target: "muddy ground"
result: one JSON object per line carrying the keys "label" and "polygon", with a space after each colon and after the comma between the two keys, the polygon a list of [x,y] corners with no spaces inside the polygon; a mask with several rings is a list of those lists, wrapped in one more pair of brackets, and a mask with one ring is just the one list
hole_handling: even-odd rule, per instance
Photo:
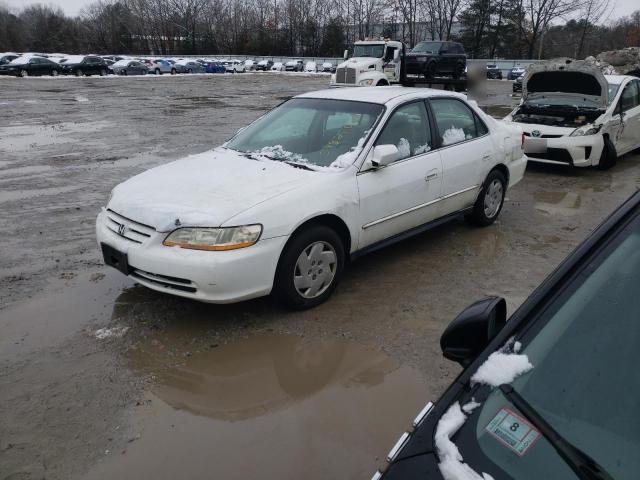
{"label": "muddy ground", "polygon": [[[437,398],[459,369],[441,357],[437,341],[445,325],[465,306],[488,293],[505,296],[511,313],[553,268],[601,221],[640,185],[640,155],[628,155],[608,172],[531,165],[523,182],[510,192],[499,222],[481,230],[458,221],[365,257],[353,264],[330,302],[307,312],[287,312],[267,299],[226,306],[204,305],[151,292],[103,266],[94,239],[94,218],[115,184],[145,169],[215,146],[268,108],[297,93],[326,86],[326,76],[247,75],[129,78],[0,79],[0,230],[3,234],[0,250],[0,479],[255,478],[368,478],[404,428],[426,401]],[[510,82],[489,82],[489,97],[480,101],[495,113],[503,113],[513,101]]]}

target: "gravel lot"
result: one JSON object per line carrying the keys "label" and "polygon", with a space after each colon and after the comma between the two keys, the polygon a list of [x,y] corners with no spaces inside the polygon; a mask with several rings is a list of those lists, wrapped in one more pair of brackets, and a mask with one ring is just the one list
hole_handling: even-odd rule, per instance
{"label": "gravel lot", "polygon": [[[459,370],[440,356],[438,339],[446,324],[469,303],[490,293],[507,297],[510,313],[598,223],[640,186],[640,154],[626,155],[610,172],[530,165],[523,182],[510,192],[499,222],[480,230],[458,221],[362,258],[351,267],[331,301],[311,311],[285,312],[267,298],[225,307],[198,304],[148,291],[102,265],[94,238],[94,218],[114,185],[143,170],[218,145],[265,110],[298,93],[326,87],[327,76],[248,74],[215,76],[116,78],[0,79],[3,121],[0,127],[0,229],[4,233],[0,265],[0,479],[29,478],[204,478],[216,473],[216,478],[363,478],[371,474],[399,434],[425,402],[438,396]],[[484,105],[497,115],[514,103],[510,82],[490,81]]]}

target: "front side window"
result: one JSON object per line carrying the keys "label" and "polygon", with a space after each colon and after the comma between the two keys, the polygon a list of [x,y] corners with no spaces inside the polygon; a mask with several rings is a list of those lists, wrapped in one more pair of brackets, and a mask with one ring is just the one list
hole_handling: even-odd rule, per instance
{"label": "front side window", "polygon": [[[640,415],[637,408],[640,395],[640,370],[636,365],[640,333],[640,217],[636,216],[595,258],[589,259],[588,264],[568,285],[558,288],[557,296],[541,310],[536,321],[520,339],[533,369],[515,380],[511,385],[562,437],[594,459],[616,480],[637,480],[640,469]],[[507,426],[513,433],[505,432],[504,439],[517,441],[517,434],[530,435],[531,444],[514,447],[496,437],[496,423],[506,411],[522,416],[499,389],[493,389],[454,438],[466,462],[476,470],[490,473],[494,478],[575,480],[576,476],[543,437],[517,420]],[[485,395],[477,390],[476,399]]]}
{"label": "front side window", "polygon": [[443,98],[430,100],[440,136],[441,145],[444,146],[462,142],[468,140],[481,136],[487,133],[486,127],[477,117],[468,106],[461,101],[454,99],[448,99]]}
{"label": "front side window", "polygon": [[425,104],[421,101],[408,104],[398,108],[394,112],[388,120],[382,132],[376,141],[375,145],[394,145],[398,148],[399,154],[398,160],[402,160],[407,158],[425,153],[431,150],[431,136],[427,113]]}
{"label": "front side window", "polygon": [[385,109],[382,105],[362,102],[324,99],[294,98],[276,108],[240,132],[227,143],[227,148],[244,153],[261,155],[271,160],[303,162],[322,167],[334,166],[337,158],[361,147],[369,133]]}

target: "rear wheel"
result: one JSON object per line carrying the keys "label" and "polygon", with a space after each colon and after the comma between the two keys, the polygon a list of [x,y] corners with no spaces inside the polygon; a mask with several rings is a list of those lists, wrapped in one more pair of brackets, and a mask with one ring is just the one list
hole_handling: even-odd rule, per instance
{"label": "rear wheel", "polygon": [[100,72],[100,76],[105,76],[107,75],[107,71],[105,69],[101,69]]}
{"label": "rear wheel", "polygon": [[155,74],[157,75],[161,75],[161,73],[160,69],[156,68],[155,70]]}
{"label": "rear wheel", "polygon": [[608,137],[604,137],[604,144],[603,149],[597,168],[601,170],[606,170],[616,165],[617,159],[617,153],[615,147],[611,141]]}
{"label": "rear wheel", "polygon": [[171,75],[175,75],[177,72],[175,68],[172,68],[171,71]]}
{"label": "rear wheel", "polygon": [[59,72],[57,70],[53,69],[51,72],[51,76],[55,77],[58,76]]}
{"label": "rear wheel", "polygon": [[275,279],[274,292],[287,306],[297,309],[305,309],[314,307],[326,301],[332,293],[340,279],[344,266],[344,247],[338,234],[332,229],[323,225],[318,225],[309,228],[296,235],[289,243],[282,255],[278,266]]}
{"label": "rear wheel", "polygon": [[122,70],[122,74],[123,76],[127,76],[128,74],[127,75],[127,70]]}
{"label": "rear wheel", "polygon": [[464,71],[464,67],[463,64],[459,63],[458,63],[455,68],[453,74],[454,79],[458,79],[459,78],[463,75]]}
{"label": "rear wheel", "polygon": [[478,226],[487,226],[493,223],[499,215],[503,206],[506,192],[507,182],[503,173],[498,170],[492,170],[487,177],[482,187],[472,211],[465,217],[469,222]]}
{"label": "rear wheel", "polygon": [[425,68],[425,78],[430,79],[434,78],[436,73],[436,63],[432,61],[427,64]]}
{"label": "rear wheel", "polygon": [[29,75],[28,71],[24,69],[23,68],[20,72],[20,76],[24,78],[24,77],[28,77]]}
{"label": "rear wheel", "polygon": [[81,69],[77,69],[79,70],[76,70],[75,74],[78,78],[79,77],[83,76],[83,71]]}

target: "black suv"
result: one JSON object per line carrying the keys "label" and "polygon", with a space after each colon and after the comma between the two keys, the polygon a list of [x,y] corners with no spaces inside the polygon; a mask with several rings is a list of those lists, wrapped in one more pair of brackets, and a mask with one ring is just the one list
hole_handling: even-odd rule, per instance
{"label": "black suv", "polygon": [[96,74],[102,76],[109,74],[109,66],[102,57],[95,56],[73,56],[61,61],[60,64],[63,69],[63,73],[69,75],[83,76],[84,75],[88,76]]}
{"label": "black suv", "polygon": [[417,44],[406,56],[406,72],[410,75],[423,75],[428,79],[440,75],[449,75],[455,78],[461,77],[465,71],[467,58],[463,47],[460,43],[445,41],[425,41]]}

